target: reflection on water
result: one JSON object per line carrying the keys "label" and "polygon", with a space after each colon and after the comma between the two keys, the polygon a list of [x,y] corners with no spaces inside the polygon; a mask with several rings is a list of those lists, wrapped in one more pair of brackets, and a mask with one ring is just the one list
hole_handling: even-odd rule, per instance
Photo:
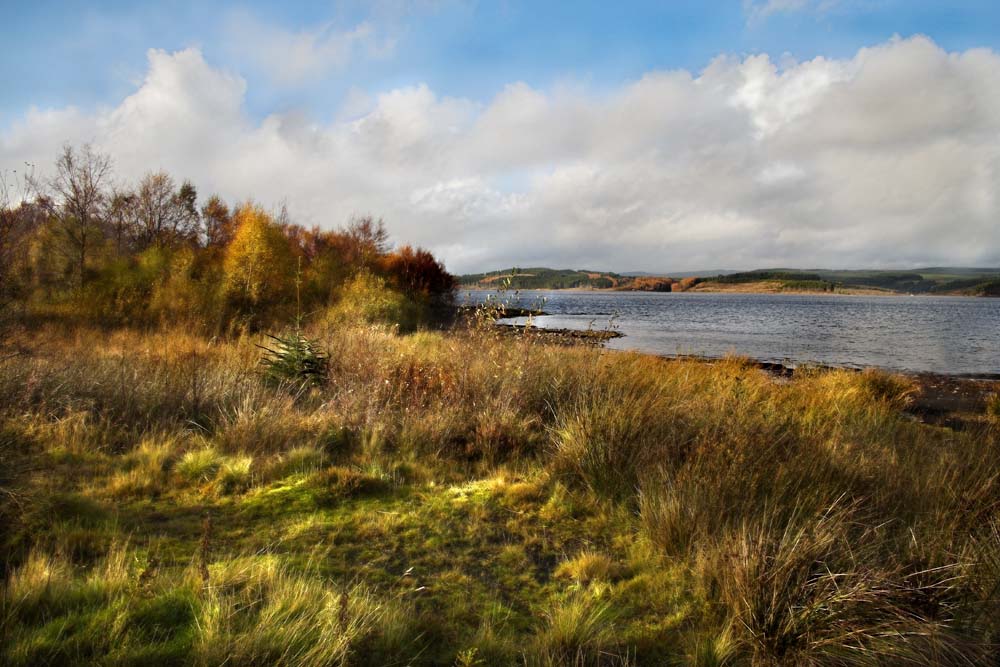
{"label": "reflection on water", "polygon": [[[1000,374],[1000,299],[964,297],[904,297],[772,294],[587,292],[541,291],[521,293],[515,305],[532,306],[544,300],[545,315],[534,319],[536,326],[550,328],[615,328],[626,336],[607,342],[608,347],[668,355],[689,354],[716,357],[734,353],[765,361],[795,364],[810,363],[845,366],[873,366],[906,371],[980,375]],[[462,291],[459,299],[472,304],[484,300],[489,291]]]}

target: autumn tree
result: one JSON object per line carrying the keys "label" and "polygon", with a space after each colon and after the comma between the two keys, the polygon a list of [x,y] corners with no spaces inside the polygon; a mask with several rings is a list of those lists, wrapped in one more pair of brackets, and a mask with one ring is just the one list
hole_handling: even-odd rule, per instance
{"label": "autumn tree", "polygon": [[392,283],[399,289],[411,295],[440,296],[450,295],[456,287],[456,280],[430,252],[421,248],[415,249],[407,245],[384,257],[382,264]]}
{"label": "autumn tree", "polygon": [[26,181],[18,178],[16,172],[11,172],[10,180],[6,173],[0,175],[0,309],[4,308],[17,293],[22,281],[15,275],[19,266],[23,267],[31,235],[44,223],[46,215],[43,209],[35,202],[23,200],[27,192],[25,187]]}
{"label": "autumn tree", "polygon": [[94,150],[88,143],[78,150],[66,144],[56,163],[54,176],[44,181],[32,179],[31,183],[38,201],[49,208],[48,212],[56,222],[56,229],[61,248],[75,265],[78,285],[82,286],[86,278],[86,267],[89,254],[95,250],[102,240],[101,216],[107,198],[106,187],[111,175],[111,158]]}
{"label": "autumn tree", "polygon": [[187,239],[196,238],[200,230],[200,216],[197,205],[197,189],[191,181],[185,180],[179,189],[176,196],[176,204],[185,220],[186,229],[188,230]]}
{"label": "autumn tree", "polygon": [[233,217],[235,232],[224,259],[225,289],[228,298],[236,305],[256,313],[291,298],[294,285],[295,262],[290,246],[279,225],[261,208],[247,203],[237,209]]}

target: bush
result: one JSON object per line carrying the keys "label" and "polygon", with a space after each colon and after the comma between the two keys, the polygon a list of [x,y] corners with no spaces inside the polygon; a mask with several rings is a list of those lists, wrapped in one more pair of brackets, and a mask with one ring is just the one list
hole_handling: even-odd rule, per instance
{"label": "bush", "polygon": [[428,311],[425,305],[389,287],[385,279],[363,271],[342,287],[340,300],[326,312],[325,322],[337,326],[352,324],[371,324],[392,326],[403,332],[413,331],[420,325],[428,321]]}
{"label": "bush", "polygon": [[261,346],[265,353],[260,362],[266,378],[277,383],[292,383],[298,385],[306,384],[320,386],[326,383],[329,364],[328,356],[315,341],[308,339],[301,332],[297,331],[283,336],[267,336],[272,340],[271,347]]}

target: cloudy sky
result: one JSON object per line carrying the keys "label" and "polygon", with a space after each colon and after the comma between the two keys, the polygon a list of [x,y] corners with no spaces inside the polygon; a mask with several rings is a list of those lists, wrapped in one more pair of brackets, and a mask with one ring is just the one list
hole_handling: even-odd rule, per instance
{"label": "cloudy sky", "polygon": [[1000,5],[994,0],[685,0],[639,3],[397,0],[317,3],[290,8],[275,5],[190,2],[139,3],[37,1],[4,7],[0,40],[5,46],[0,77],[0,170],[48,169],[62,144],[90,142],[112,155],[120,183],[161,168],[234,202],[250,197],[270,207],[285,203],[296,222],[337,228],[356,213],[382,216],[395,239],[429,247],[456,273],[531,265],[658,272],[778,266],[847,268],[937,265],[1000,265]]}

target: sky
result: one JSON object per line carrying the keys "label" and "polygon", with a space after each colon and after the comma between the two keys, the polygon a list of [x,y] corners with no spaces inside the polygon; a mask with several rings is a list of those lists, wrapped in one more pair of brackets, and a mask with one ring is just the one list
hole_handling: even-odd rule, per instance
{"label": "sky", "polygon": [[124,186],[160,168],[234,203],[251,198],[268,207],[286,206],[296,223],[336,229],[358,214],[382,217],[394,239],[427,247],[459,274],[525,265],[671,273],[711,268],[904,268],[939,265],[1000,266],[1000,4],[994,0],[767,0],[624,2],[545,2],[434,0],[302,3],[4,2],[0,34],[7,56],[0,67],[0,170],[47,172],[63,144],[91,144],[114,158],[116,182]]}

